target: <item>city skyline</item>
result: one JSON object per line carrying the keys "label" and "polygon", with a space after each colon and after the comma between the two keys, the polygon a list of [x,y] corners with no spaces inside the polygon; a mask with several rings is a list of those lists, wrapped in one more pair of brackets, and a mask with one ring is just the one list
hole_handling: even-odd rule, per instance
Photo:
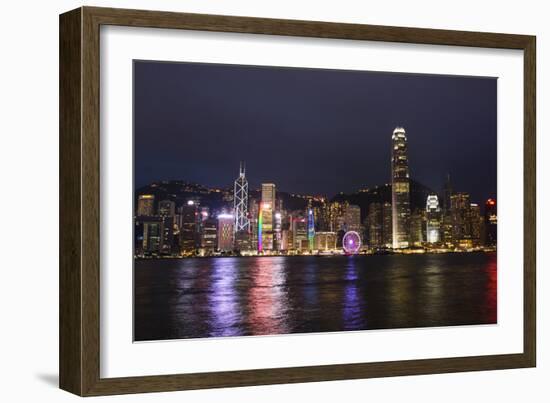
{"label": "city skyline", "polygon": [[472,201],[470,193],[453,190],[450,174],[441,193],[424,188],[420,206],[412,202],[413,186],[408,155],[409,144],[405,127],[396,127],[391,134],[392,151],[390,197],[378,197],[361,206],[345,200],[338,201],[308,196],[301,208],[288,208],[278,192],[276,183],[262,183],[259,195],[250,198],[245,161],[240,161],[238,174],[232,190],[207,189],[207,193],[221,194],[221,204],[206,200],[201,195],[176,202],[170,199],[160,200],[156,209],[154,194],[139,194],[136,207],[135,228],[135,255],[141,257],[152,256],[187,257],[224,255],[239,256],[314,254],[342,254],[413,251],[445,252],[492,251],[496,248],[496,201],[488,198],[483,213],[479,204]]}
{"label": "city skyline", "polygon": [[[291,193],[333,196],[340,192],[351,193],[362,188],[389,183],[391,151],[386,136],[398,124],[407,128],[407,136],[414,139],[409,148],[409,158],[414,161],[413,178],[436,191],[441,189],[447,172],[452,173],[455,189],[467,191],[479,202],[496,195],[496,79],[404,74],[239,66],[135,62],[135,161],[135,188],[155,181],[179,179],[226,188],[235,180],[235,161],[246,160],[249,168],[248,181],[250,189],[258,189],[262,182],[276,182],[279,188]],[[250,82],[238,96],[227,87],[242,84],[245,76]]]}

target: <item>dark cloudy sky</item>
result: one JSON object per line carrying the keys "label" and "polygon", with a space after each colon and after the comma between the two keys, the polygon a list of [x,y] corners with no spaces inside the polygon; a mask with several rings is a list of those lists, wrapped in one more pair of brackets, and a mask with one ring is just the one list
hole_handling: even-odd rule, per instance
{"label": "dark cloudy sky", "polygon": [[474,202],[496,196],[497,144],[496,124],[497,78],[407,74],[206,64],[134,61],[134,105],[135,187],[157,180],[179,179],[220,187],[230,187],[238,174],[239,160],[246,160],[250,186],[255,188],[262,182],[274,182],[280,190],[299,193],[333,195],[339,192],[354,192],[360,188],[390,182],[391,134],[396,125],[404,126],[407,131],[411,177],[439,192],[445,175],[450,172],[455,190],[470,192]]}

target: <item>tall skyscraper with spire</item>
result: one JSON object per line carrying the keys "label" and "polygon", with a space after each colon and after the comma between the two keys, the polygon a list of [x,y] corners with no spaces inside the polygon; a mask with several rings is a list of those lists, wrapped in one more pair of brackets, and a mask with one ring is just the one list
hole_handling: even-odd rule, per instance
{"label": "tall skyscraper with spire", "polygon": [[407,154],[407,140],[405,128],[400,127],[396,127],[393,132],[392,137],[392,159],[391,163],[392,171],[392,243],[394,249],[407,248],[409,244],[410,199],[410,191],[409,170]]}
{"label": "tall skyscraper with spire", "polygon": [[249,231],[248,204],[248,182],[245,173],[245,162],[241,161],[240,165],[239,176],[234,183],[234,217],[235,221],[234,230],[236,232],[245,231]]}

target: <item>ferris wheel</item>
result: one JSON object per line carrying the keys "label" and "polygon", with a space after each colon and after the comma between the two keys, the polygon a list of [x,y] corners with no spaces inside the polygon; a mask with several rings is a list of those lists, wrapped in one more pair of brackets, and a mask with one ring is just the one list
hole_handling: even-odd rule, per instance
{"label": "ferris wheel", "polygon": [[361,245],[361,238],[359,234],[355,231],[349,231],[344,234],[342,244],[343,248],[346,254],[356,254],[359,252]]}

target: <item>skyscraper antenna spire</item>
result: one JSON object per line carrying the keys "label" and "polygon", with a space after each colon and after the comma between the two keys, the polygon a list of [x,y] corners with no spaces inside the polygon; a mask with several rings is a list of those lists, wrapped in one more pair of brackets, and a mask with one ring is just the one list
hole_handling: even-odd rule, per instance
{"label": "skyscraper antenna spire", "polygon": [[245,175],[246,165],[244,160],[242,161],[240,161],[240,169],[239,173],[241,177],[244,177]]}

